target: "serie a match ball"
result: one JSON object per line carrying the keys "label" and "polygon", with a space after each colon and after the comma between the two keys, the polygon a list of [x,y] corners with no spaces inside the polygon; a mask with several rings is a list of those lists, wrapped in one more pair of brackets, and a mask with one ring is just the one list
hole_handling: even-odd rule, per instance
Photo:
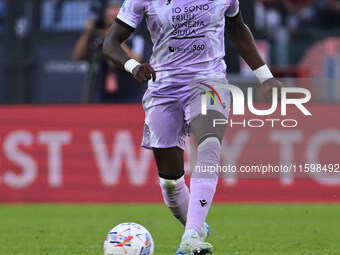
{"label": "serie a match ball", "polygon": [[153,255],[154,251],[154,244],[153,239],[150,233],[147,229],[140,225],[135,223],[121,223],[110,230],[104,242],[104,255]]}

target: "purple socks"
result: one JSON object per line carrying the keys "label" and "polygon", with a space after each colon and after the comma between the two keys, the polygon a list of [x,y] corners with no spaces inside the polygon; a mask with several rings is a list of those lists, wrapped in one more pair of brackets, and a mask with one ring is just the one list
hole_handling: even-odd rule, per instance
{"label": "purple socks", "polygon": [[221,147],[220,142],[216,137],[211,137],[204,140],[198,147],[197,162],[192,174],[191,178],[190,187],[190,197],[188,213],[187,218],[186,230],[193,229],[200,233],[201,229],[210,209],[216,189],[218,181],[218,172],[210,173],[210,171],[206,171],[208,167],[213,166],[215,167],[220,164]]}
{"label": "purple socks", "polygon": [[160,178],[160,185],[165,203],[169,208],[174,216],[182,223],[186,230],[192,229],[200,233],[204,222],[208,214],[215,193],[218,180],[218,172],[212,173],[209,171],[204,171],[210,166],[214,166],[219,165],[220,161],[221,147],[219,140],[213,136],[204,140],[198,147],[198,160],[192,174],[190,184],[190,195],[183,176],[177,180],[168,180]]}

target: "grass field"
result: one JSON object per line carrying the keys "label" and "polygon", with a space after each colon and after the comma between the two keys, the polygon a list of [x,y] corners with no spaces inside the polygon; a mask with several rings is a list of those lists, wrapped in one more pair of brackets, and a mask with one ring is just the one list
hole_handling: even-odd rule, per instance
{"label": "grass field", "polygon": [[[183,230],[181,226],[171,215],[167,208],[162,205],[85,205],[0,205],[0,255],[65,255],[103,254],[102,245],[107,232],[116,224],[127,221],[137,222],[145,226],[152,233],[156,246],[154,255],[174,255]],[[308,204],[296,205],[268,205],[256,204],[254,205],[214,205],[209,215],[208,220],[212,230],[211,236],[208,240],[215,246],[214,255],[273,255],[277,254],[294,255],[302,254],[319,255],[331,255],[340,254],[340,205],[312,205]]]}

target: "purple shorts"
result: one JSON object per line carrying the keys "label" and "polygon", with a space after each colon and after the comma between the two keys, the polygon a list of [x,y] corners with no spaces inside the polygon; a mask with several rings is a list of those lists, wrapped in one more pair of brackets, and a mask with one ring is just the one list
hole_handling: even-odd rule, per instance
{"label": "purple shorts", "polygon": [[[149,149],[156,148],[164,148],[179,147],[184,149],[186,138],[189,134],[190,121],[202,113],[202,98],[206,101],[206,110],[214,110],[220,112],[228,119],[231,99],[229,90],[215,88],[215,84],[228,84],[227,79],[199,79],[189,85],[180,84],[167,87],[160,90],[153,88],[147,90],[144,95],[143,100],[143,107],[145,111],[145,121],[142,147]],[[202,94],[208,95],[203,98]],[[213,100],[210,95],[214,96]]]}

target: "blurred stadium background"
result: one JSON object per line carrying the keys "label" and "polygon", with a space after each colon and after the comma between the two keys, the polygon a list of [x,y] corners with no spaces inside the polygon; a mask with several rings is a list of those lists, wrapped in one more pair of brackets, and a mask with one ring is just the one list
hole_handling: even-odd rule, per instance
{"label": "blurred stadium background", "polygon": [[[144,114],[140,103],[142,94],[147,85],[136,85],[130,75],[109,66],[110,76],[102,70],[100,50],[103,34],[93,32],[104,28],[105,6],[109,1],[99,0],[0,0],[0,121],[0,202],[162,202],[161,195],[158,191],[156,168],[150,152],[140,148]],[[312,92],[312,103],[309,107],[314,117],[306,119],[296,113],[295,118],[301,120],[301,125],[298,129],[283,130],[278,127],[252,130],[245,128],[230,131],[225,143],[230,149],[223,157],[224,162],[237,165],[268,163],[276,164],[339,163],[340,140],[340,90],[339,86],[340,64],[340,2],[335,0],[276,1],[264,0],[252,1],[242,0],[241,7],[246,22],[253,32],[262,54],[269,64],[276,76],[282,78],[286,86],[303,86]],[[292,175],[282,175],[275,179],[263,179],[245,180],[232,175],[222,181],[215,199],[220,202],[265,201],[339,202],[340,186],[339,178],[310,174],[307,179],[297,179]],[[255,100],[259,103],[263,102],[262,93],[250,71],[240,59],[231,43],[227,39],[226,48],[226,58],[230,80],[235,82],[243,89],[252,84],[257,91]],[[151,52],[151,44],[144,22],[137,31],[134,40],[126,44],[132,53],[147,61]],[[75,48],[81,37],[86,36],[88,32],[92,33],[86,44],[87,57],[75,54]],[[114,1],[114,5],[119,7],[121,2]]]}

